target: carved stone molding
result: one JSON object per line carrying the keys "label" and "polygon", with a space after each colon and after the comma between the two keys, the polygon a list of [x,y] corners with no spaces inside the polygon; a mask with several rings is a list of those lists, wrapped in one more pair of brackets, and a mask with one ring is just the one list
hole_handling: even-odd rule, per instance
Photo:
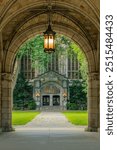
{"label": "carved stone molding", "polygon": [[2,62],[3,56],[3,42],[2,37],[2,33],[0,31],[0,62]]}
{"label": "carved stone molding", "polygon": [[10,73],[2,73],[1,76],[2,76],[2,80],[13,81],[13,75]]}
{"label": "carved stone molding", "polygon": [[89,82],[91,80],[99,80],[100,76],[101,75],[97,72],[92,72],[88,74],[88,78]]}

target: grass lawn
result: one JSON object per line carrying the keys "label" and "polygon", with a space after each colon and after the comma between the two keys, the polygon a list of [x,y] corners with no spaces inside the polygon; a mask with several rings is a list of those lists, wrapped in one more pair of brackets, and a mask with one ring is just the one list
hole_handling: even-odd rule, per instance
{"label": "grass lawn", "polygon": [[13,111],[12,114],[12,121],[13,125],[24,125],[32,120],[35,116],[39,114],[41,112],[33,111]]}
{"label": "grass lawn", "polygon": [[87,111],[67,111],[63,112],[63,113],[69,121],[70,122],[73,124],[78,125],[88,125],[88,115]]}

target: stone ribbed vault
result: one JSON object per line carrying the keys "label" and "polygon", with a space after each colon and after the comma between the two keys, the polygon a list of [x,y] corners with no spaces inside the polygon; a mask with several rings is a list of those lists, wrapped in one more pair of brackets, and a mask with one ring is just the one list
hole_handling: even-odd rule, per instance
{"label": "stone ribbed vault", "polygon": [[24,42],[37,34],[41,33],[47,29],[48,21],[48,4],[51,4],[52,10],[52,14],[51,21],[53,30],[57,32],[65,35],[72,39],[75,43],[79,45],[83,51],[87,59],[88,63],[88,71],[89,69],[88,78],[88,130],[92,131],[96,131],[99,127],[99,63],[100,63],[99,59],[100,55],[99,50],[99,40],[100,36],[99,31],[100,27],[99,16],[99,0],[1,0],[0,3],[0,63],[0,128],[4,131],[12,131],[11,115],[12,109],[11,103],[12,99],[12,84],[13,80],[14,60],[19,48]]}

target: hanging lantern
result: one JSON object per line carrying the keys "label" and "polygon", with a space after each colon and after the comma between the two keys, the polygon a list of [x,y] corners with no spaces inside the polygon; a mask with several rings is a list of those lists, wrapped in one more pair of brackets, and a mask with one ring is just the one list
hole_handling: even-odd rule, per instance
{"label": "hanging lantern", "polygon": [[55,52],[55,36],[56,32],[55,32],[51,29],[51,25],[49,23],[48,28],[44,33],[44,52],[49,53]]}
{"label": "hanging lantern", "polygon": [[44,52],[49,53],[55,52],[55,36],[56,32],[53,31],[51,27],[51,17],[52,13],[51,15],[52,9],[52,7],[50,3],[48,6],[48,28],[44,33]]}

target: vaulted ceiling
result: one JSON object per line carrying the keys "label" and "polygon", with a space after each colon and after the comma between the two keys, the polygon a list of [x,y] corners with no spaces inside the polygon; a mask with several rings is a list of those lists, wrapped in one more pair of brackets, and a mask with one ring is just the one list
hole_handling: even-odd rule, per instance
{"label": "vaulted ceiling", "polygon": [[[67,30],[71,30],[75,32],[71,35],[73,36],[78,35],[88,42],[92,50],[96,50],[97,48],[97,41],[99,34],[99,23],[100,25],[99,18],[99,0],[0,0],[0,35],[2,43],[2,46],[4,51],[8,51],[8,50],[10,46],[15,40],[18,36],[23,34],[27,30],[33,33],[31,34],[34,35],[34,29],[35,27],[42,32],[47,28],[48,22],[48,5],[50,6],[51,4],[51,20],[52,28],[56,31],[61,33],[62,29],[62,28],[66,30],[65,32],[67,36]],[[41,26],[43,26],[43,29],[41,29]],[[29,36],[27,36],[28,40]]]}

